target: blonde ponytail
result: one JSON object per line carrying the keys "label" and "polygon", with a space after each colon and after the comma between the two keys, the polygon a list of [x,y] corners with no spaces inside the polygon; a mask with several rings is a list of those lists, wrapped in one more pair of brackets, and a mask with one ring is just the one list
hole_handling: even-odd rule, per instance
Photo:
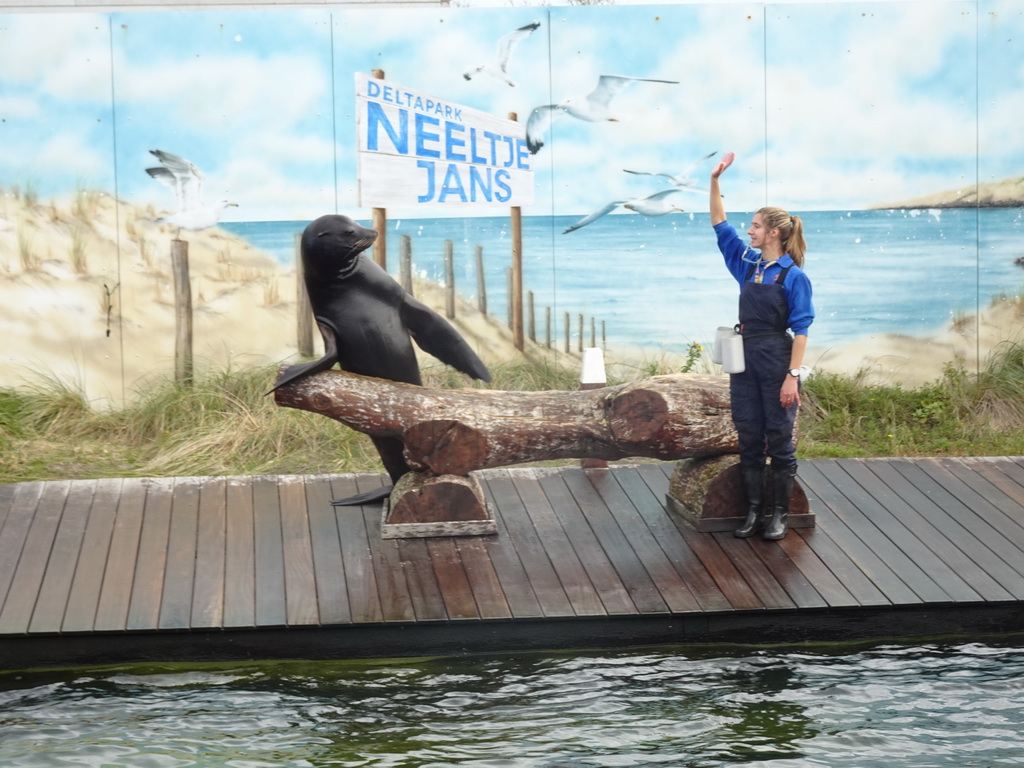
{"label": "blonde ponytail", "polygon": [[784,209],[772,206],[767,206],[756,212],[762,216],[762,221],[768,229],[779,229],[781,245],[784,251],[790,254],[797,266],[803,267],[806,248],[806,243],[803,231],[803,223],[799,216],[792,216]]}

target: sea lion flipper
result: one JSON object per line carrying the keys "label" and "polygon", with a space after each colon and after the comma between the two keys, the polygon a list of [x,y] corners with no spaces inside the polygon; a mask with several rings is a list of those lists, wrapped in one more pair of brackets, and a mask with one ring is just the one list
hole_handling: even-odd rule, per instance
{"label": "sea lion flipper", "polygon": [[325,351],[324,356],[315,361],[290,365],[280,376],[273,387],[267,394],[271,393],[284,386],[304,377],[328,370],[338,361],[336,335],[332,327],[318,319],[318,326],[324,341]]}
{"label": "sea lion flipper", "polygon": [[436,312],[412,297],[407,295],[401,310],[403,320],[419,347],[439,360],[474,378],[487,382],[491,381],[491,376],[487,368],[476,353],[472,350],[455,328]]}
{"label": "sea lion flipper", "polygon": [[389,485],[381,488],[340,499],[333,500],[329,503],[333,506],[355,506],[370,503],[384,499],[391,493],[393,486]]}

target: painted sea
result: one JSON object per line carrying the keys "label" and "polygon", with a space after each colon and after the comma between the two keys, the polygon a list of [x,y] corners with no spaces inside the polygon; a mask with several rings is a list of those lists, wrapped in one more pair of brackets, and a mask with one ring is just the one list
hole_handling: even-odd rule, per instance
{"label": "painted sea", "polygon": [[[955,318],[974,314],[998,297],[1018,295],[1024,286],[1024,268],[1015,262],[1024,255],[1024,210],[1014,208],[853,211],[819,211],[803,214],[808,244],[806,268],[812,279],[817,317],[811,331],[811,355],[879,334],[927,335],[945,329]],[[555,344],[562,344],[565,313],[569,313],[574,349],[581,314],[584,318],[584,346],[590,343],[591,317],[608,350],[641,351],[652,356],[684,353],[692,342],[709,343],[717,326],[735,323],[738,288],[724,269],[706,213],[681,213],[652,219],[633,214],[609,215],[571,234],[562,233],[578,216],[523,216],[523,289],[533,293],[538,341],[545,341],[547,307],[551,315]],[[397,276],[402,236],[408,235],[414,275],[444,284],[445,242],[452,241],[455,289],[463,298],[477,300],[476,249],[482,247],[488,314],[507,319],[507,277],[511,259],[510,219],[506,216],[388,220],[386,234],[388,271]],[[296,236],[308,222],[239,222],[223,225],[291,268],[296,256]],[[729,218],[742,234],[749,225],[750,213]]]}

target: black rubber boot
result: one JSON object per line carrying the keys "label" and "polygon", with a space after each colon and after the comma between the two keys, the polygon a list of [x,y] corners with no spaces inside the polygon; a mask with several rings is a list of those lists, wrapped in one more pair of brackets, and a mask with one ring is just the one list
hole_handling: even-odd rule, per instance
{"label": "black rubber boot", "polygon": [[788,467],[784,467],[772,472],[774,497],[774,505],[772,517],[763,535],[765,540],[779,540],[785,537],[787,531],[789,510],[793,487],[794,478],[796,473],[796,465]]}
{"label": "black rubber boot", "polygon": [[749,504],[746,518],[742,526],[734,531],[733,536],[739,538],[746,538],[752,536],[762,528],[762,501],[764,477],[764,468],[754,469],[742,468],[742,477]]}

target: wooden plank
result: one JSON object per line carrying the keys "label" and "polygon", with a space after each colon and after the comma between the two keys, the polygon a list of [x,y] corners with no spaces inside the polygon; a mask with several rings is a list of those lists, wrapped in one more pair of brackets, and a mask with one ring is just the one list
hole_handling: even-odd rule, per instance
{"label": "wooden plank", "polygon": [[676,525],[679,516],[668,509],[664,501],[669,482],[658,465],[642,465],[635,467],[613,469],[613,476],[647,528],[682,581],[694,596],[701,610],[717,612],[733,610],[732,605],[682,536]]}
{"label": "wooden plank", "polygon": [[14,493],[3,529],[0,533],[0,614],[6,604],[24,545],[36,513],[43,491],[48,487],[48,483],[38,482],[18,483],[14,489]]}
{"label": "wooden plank", "polygon": [[174,478],[158,478],[149,481],[143,513],[138,552],[126,624],[126,628],[132,630],[150,630],[158,627],[168,543]]}
{"label": "wooden plank", "polygon": [[187,629],[190,625],[192,608],[197,544],[200,482],[197,478],[178,477],[173,489],[162,600],[159,611],[159,628],[164,629]]}
{"label": "wooden plank", "polygon": [[374,553],[373,566],[381,605],[382,617],[385,622],[415,622],[416,615],[402,559],[399,543],[397,539],[382,539],[381,534],[381,525],[382,511],[371,505],[363,505],[362,511],[371,551]]}
{"label": "wooden plank", "polygon": [[450,619],[457,620],[478,619],[480,617],[469,581],[452,537],[426,539],[426,544],[432,565],[444,602],[446,613]]}
{"label": "wooden plank", "polygon": [[[910,588],[915,596],[914,602],[944,602],[956,599],[926,573],[912,555],[925,562],[941,567],[936,558],[897,521],[872,498],[833,460],[818,460],[814,465],[803,468],[801,476],[806,482],[816,477],[827,483],[832,495],[829,504],[837,520],[841,520],[867,547],[874,556],[886,564],[886,570],[898,575],[900,581]],[[824,496],[823,489],[818,485],[819,495]],[[951,589],[954,594],[958,594],[957,590]],[[877,586],[884,586],[876,580]]]}
{"label": "wooden plank", "polygon": [[[493,472],[486,470],[475,474],[480,481],[490,510],[495,519],[497,530],[497,535],[477,537],[473,540],[478,542],[485,551],[488,560],[496,578],[504,600],[514,618],[538,618],[544,615],[543,610],[532,586],[531,581],[515,549],[499,508],[499,501],[486,480]],[[519,502],[518,495],[513,492],[515,501]],[[565,600],[564,592],[561,599]]]}
{"label": "wooden plank", "polygon": [[1020,589],[1024,589],[1024,579],[999,561],[994,574],[985,569],[992,559],[990,549],[973,534],[962,518],[952,515],[934,502],[931,495],[923,492],[895,469],[890,461],[862,460],[846,462],[847,470],[856,477],[869,473],[876,481],[865,479],[860,482],[867,487],[886,487],[899,497],[888,499],[887,504],[901,519],[913,526],[919,538],[926,542],[958,576],[967,582],[980,598],[987,601],[1011,599],[1011,594],[1002,581],[1008,576]]}
{"label": "wooden plank", "polygon": [[[908,462],[904,460],[893,460],[893,467],[912,482],[935,503],[963,524],[968,531],[987,546],[992,555],[981,564],[991,574],[996,567],[1003,574],[996,579],[1013,594],[1019,594],[1019,578],[1023,568],[1024,553],[1009,535],[1011,526],[1006,523],[1006,518],[988,505],[985,501],[971,492],[959,480],[939,467],[934,467],[931,472],[926,471],[927,461]],[[967,504],[951,492],[950,487],[956,487],[963,496],[973,500]],[[1017,575],[1008,578],[1004,565]]]}
{"label": "wooden plank", "polygon": [[[383,500],[361,507],[366,534],[372,556],[372,565],[380,604],[381,616],[384,621],[415,621],[416,611],[398,540],[382,538]],[[358,475],[355,479],[355,489],[362,494],[391,484],[390,478],[383,473],[375,475]],[[444,612],[440,593],[435,593],[438,610]],[[428,590],[437,586],[430,577]]]}
{"label": "wooden plank", "polygon": [[[679,515],[670,514],[669,519],[688,549],[692,552],[715,585],[715,589],[725,597],[731,610],[760,610],[765,607],[755,592],[718,543],[711,533],[699,533]],[[660,465],[638,465],[637,472],[660,501],[668,489],[668,479]]]}
{"label": "wooden plank", "polygon": [[[778,543],[803,573],[808,577],[831,606],[842,607],[849,605],[868,606],[892,605],[885,596],[822,528],[819,520],[818,527],[795,530],[795,536],[787,536]],[[851,602],[847,602],[847,594]]]}
{"label": "wooden plank", "polygon": [[282,626],[287,625],[287,618],[283,542],[279,493],[276,478],[261,476],[253,478],[253,505],[256,599],[256,624],[261,627]]}
{"label": "wooden plank", "polygon": [[[834,520],[831,510],[816,497],[813,488],[801,483],[808,498],[809,510],[815,515],[818,522],[816,527],[796,530],[797,537],[785,537],[782,545],[802,570],[810,576],[827,600],[830,580],[829,574],[845,588],[861,606],[874,606],[891,605],[890,601],[825,530],[831,527],[842,524]],[[808,565],[805,569],[803,559],[797,555],[805,546],[810,549],[816,559],[827,569],[828,573],[818,571],[816,566]],[[811,568],[816,571],[816,576],[811,576]]]}
{"label": "wooden plank", "polygon": [[842,509],[847,503],[845,498],[821,471],[818,462],[805,461],[800,463],[798,473],[810,500],[812,495],[820,505],[814,509],[818,515],[817,525],[870,582],[883,594],[888,602],[894,605],[907,605],[921,602],[920,597],[902,581],[898,575],[875,552],[868,544],[864,542],[836,512],[837,508]]}
{"label": "wooden plank", "polygon": [[223,627],[226,569],[227,529],[227,479],[220,477],[211,477],[203,479],[200,489],[198,510],[195,576],[189,623],[193,629]]}
{"label": "wooden plank", "polygon": [[[358,507],[334,507],[339,536],[353,622],[358,623],[383,621],[383,613],[376,582],[375,571],[362,509]],[[335,476],[331,478],[333,498],[344,498],[360,492],[354,476]],[[381,508],[379,502],[365,506],[375,508],[379,514]]]}
{"label": "wooden plank", "polygon": [[100,593],[93,628],[96,632],[126,630],[135,573],[145,506],[150,481],[143,479],[137,480],[127,479],[122,484]]}
{"label": "wooden plank", "polygon": [[[950,567],[948,558],[962,554],[925,519],[914,513],[897,491],[906,487],[906,482],[898,482],[894,488],[880,481],[878,475],[867,471],[864,464],[855,460],[830,465],[839,470],[832,477],[834,485],[847,496],[848,500],[876,526],[934,583],[941,586],[941,591],[957,602],[976,602],[982,597],[957,571]],[[931,593],[924,596],[928,601],[942,600],[941,594]]]}
{"label": "wooden plank", "polygon": [[[600,481],[600,477],[616,486],[609,472],[604,469],[585,471],[581,468],[567,468],[558,474],[542,480],[542,485],[554,505],[553,492],[562,498],[562,487],[566,488],[570,497],[558,510],[561,517],[566,511],[575,517],[577,511],[583,521],[579,526],[584,533],[590,532],[580,544],[600,549],[614,570],[615,579],[611,584],[616,590],[625,589],[629,601],[628,612],[637,611],[644,614],[669,612],[669,608],[644,564],[625,535],[592,480]],[[572,526],[571,517],[563,517],[563,527]],[[608,608],[608,602],[604,597],[606,589],[601,587],[602,598]],[[591,580],[598,584],[597,578]]]}
{"label": "wooden plank", "polygon": [[446,605],[426,543],[425,539],[400,539],[398,542],[400,555],[404,568],[415,615],[418,621],[443,621],[448,619]]}
{"label": "wooden plank", "polygon": [[[605,550],[586,515],[582,511],[582,504],[575,499],[563,481],[563,474],[567,469],[554,473],[541,473],[537,479],[555,515],[583,567],[590,582],[597,591],[605,612],[611,615],[639,614],[642,610],[633,600],[629,590],[619,575],[609,555]],[[646,584],[638,586],[647,605],[656,600],[659,612],[666,612],[667,609],[645,571]],[[603,505],[598,495],[590,488],[588,502]],[[608,518],[606,509],[604,518]]]}
{"label": "wooden plank", "polygon": [[225,628],[252,627],[256,625],[255,532],[253,486],[250,478],[229,478],[226,483],[225,536],[224,616],[223,621]]}
{"label": "wooden plank", "polygon": [[628,540],[639,561],[644,567],[669,610],[673,612],[700,611],[700,604],[687,586],[638,511],[637,507],[625,492],[614,474],[630,472],[636,474],[633,467],[615,467],[606,472],[587,472],[588,480],[599,495],[622,532],[628,531]]}
{"label": "wooden plank", "polygon": [[[504,558],[503,579],[506,595],[512,594],[508,587],[508,581],[517,578],[516,560],[520,563],[523,573],[527,576],[530,590],[535,596],[542,615],[548,617],[564,617],[574,615],[573,607],[541,543],[508,470],[496,469],[480,475],[495,508],[495,516],[498,527],[498,539],[503,541],[507,539],[515,555],[514,561],[510,552],[506,552]],[[521,599],[529,605],[529,599],[524,590]],[[503,561],[495,558],[496,563]]]}
{"label": "wooden plank", "polygon": [[1024,516],[1024,467],[1005,457],[983,457],[965,461],[969,467],[990,482],[1012,501],[1016,509],[1007,510],[1019,524]]}
{"label": "wooden plank", "polygon": [[973,467],[968,465],[963,459],[935,458],[923,463],[924,470],[929,471],[932,466],[940,467],[961,482],[950,487],[951,492],[974,509],[984,509],[993,523],[1003,531],[1005,536],[1015,542],[1024,551],[1024,508]]}
{"label": "wooden plank", "polygon": [[83,632],[93,630],[106,569],[123,481],[117,478],[96,480],[94,493],[86,527],[82,537],[81,548],[67,602],[67,609],[60,629],[64,632]]}
{"label": "wooden plank", "polygon": [[310,529],[318,607],[321,623],[325,625],[348,624],[352,621],[335,512],[330,503],[333,497],[330,476],[320,475],[306,479],[306,499]]}
{"label": "wooden plank", "polygon": [[490,550],[487,546],[486,541],[495,537],[489,536],[467,536],[455,538],[453,542],[457,549],[457,553],[465,571],[479,615],[482,619],[510,619],[513,615],[494,566],[490,558]]}
{"label": "wooden plank", "polygon": [[541,470],[533,470],[528,474],[518,473],[512,474],[513,483],[523,502],[527,513],[537,533],[537,537],[556,572],[577,616],[602,616],[607,614],[607,610],[580,559],[541,486],[539,480],[545,472]]}
{"label": "wooden plank", "polygon": [[[19,484],[15,483],[2,483],[0,486],[0,532],[2,532],[5,523],[9,512],[16,496]],[[3,596],[0,596],[1,601]]]}
{"label": "wooden plank", "polygon": [[281,509],[287,620],[288,626],[316,625],[320,623],[317,599],[309,518],[307,512],[306,490],[303,478],[298,476],[280,476],[278,482]]}
{"label": "wooden plank", "polygon": [[[746,540],[750,547],[798,609],[808,609],[823,608],[831,606],[829,599],[821,592],[818,584],[812,582],[790,557],[788,548],[782,546],[780,541],[766,541],[758,537],[753,537]],[[833,582],[833,587],[839,596],[838,603],[844,605],[853,605],[857,603],[838,582]],[[782,541],[802,541],[792,530]],[[737,541],[730,532],[716,535],[731,537],[733,541]]]}
{"label": "wooden plank", "polygon": [[7,597],[0,615],[0,634],[23,633],[27,631],[49,560],[56,534],[71,485],[69,481],[55,481],[46,484],[40,497],[19,554]]}
{"label": "wooden plank", "polygon": [[55,535],[28,628],[29,632],[56,632],[60,630],[66,610],[70,590],[81,549],[82,540],[87,523],[95,489],[95,480],[73,480],[71,485]]}
{"label": "wooden plank", "polygon": [[[769,543],[762,540],[737,539],[729,532],[716,532],[711,534],[729,560],[757,596],[765,608],[774,610],[796,608],[797,604],[754,550]],[[819,597],[819,608],[826,603]]]}

